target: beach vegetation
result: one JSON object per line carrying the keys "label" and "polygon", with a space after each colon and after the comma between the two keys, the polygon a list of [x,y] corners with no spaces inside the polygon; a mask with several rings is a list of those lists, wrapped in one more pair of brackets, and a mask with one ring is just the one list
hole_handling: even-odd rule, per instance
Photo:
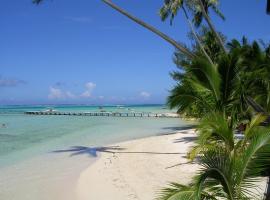
{"label": "beach vegetation", "polygon": [[241,138],[235,136],[235,128],[236,124],[232,127],[230,121],[224,117],[223,113],[212,113],[205,117],[200,124],[198,134],[197,146],[201,149],[196,152],[198,161],[201,167],[197,174],[189,185],[184,185],[173,183],[161,191],[158,199],[162,200],[209,199],[227,199],[231,200],[238,199],[263,199],[263,190],[257,186],[262,179],[261,177],[269,175],[266,173],[270,168],[270,129],[260,125],[265,120],[265,116],[257,115],[251,120]]}
{"label": "beach vegetation", "polygon": [[259,110],[265,113],[269,111],[269,88],[269,77],[270,62],[269,45],[261,45],[255,41],[250,44],[244,36],[241,43],[235,39],[228,43],[229,52],[225,54],[221,50],[215,41],[211,43],[213,35],[211,32],[205,32],[201,37],[205,47],[215,64],[209,63],[201,54],[201,52],[195,44],[194,51],[198,58],[190,60],[186,59],[180,52],[176,52],[174,56],[174,60],[177,66],[178,70],[171,73],[171,75],[177,84],[172,90],[168,98],[168,105],[172,108],[177,108],[179,113],[188,117],[195,117],[199,118],[212,111],[220,111],[229,117],[240,120],[249,119],[254,110],[249,100],[253,100],[257,102],[255,106],[256,110],[259,104]]}

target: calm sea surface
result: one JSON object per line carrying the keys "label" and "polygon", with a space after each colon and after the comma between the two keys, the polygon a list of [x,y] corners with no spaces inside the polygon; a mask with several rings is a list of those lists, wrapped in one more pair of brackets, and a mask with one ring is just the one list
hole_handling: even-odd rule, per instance
{"label": "calm sea surface", "polygon": [[[50,109],[61,111],[79,112],[100,111],[100,107],[94,106],[2,106],[0,109],[0,199],[7,200],[77,200],[76,184],[82,172],[92,164],[98,157],[91,156],[93,147],[100,147],[115,143],[122,141],[150,136],[165,133],[170,133],[190,125],[190,124],[179,119],[174,118],[106,117],[76,116],[41,116],[25,115],[24,111],[44,111]],[[138,106],[104,106],[101,110],[120,112],[142,112],[165,113],[171,111],[160,105],[142,105]],[[66,151],[75,146],[80,146],[81,151],[74,152]],[[58,152],[64,149],[64,153]]]}
{"label": "calm sea surface", "polygon": [[[52,108],[58,111],[84,112],[95,111],[99,112],[101,107],[95,106],[19,106],[2,106],[0,109],[0,168],[36,156],[72,146],[99,146],[131,139],[145,137],[163,133],[171,132],[175,131],[175,128],[189,125],[188,123],[180,120],[181,119],[151,118],[115,117],[101,117],[79,116],[39,116],[25,115],[24,111],[43,111]],[[136,106],[103,106],[102,109],[107,111],[128,112],[146,112],[161,113],[172,112],[161,105],[138,105]]]}

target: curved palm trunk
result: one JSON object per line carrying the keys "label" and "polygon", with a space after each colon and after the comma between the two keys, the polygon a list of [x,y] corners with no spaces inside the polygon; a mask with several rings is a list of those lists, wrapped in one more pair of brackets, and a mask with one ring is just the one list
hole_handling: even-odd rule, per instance
{"label": "curved palm trunk", "polygon": [[213,66],[214,64],[212,60],[205,50],[199,38],[196,33],[196,31],[195,31],[193,26],[190,20],[189,19],[188,15],[184,6],[182,6],[182,8],[184,12],[185,17],[190,28],[193,35],[194,35],[195,39],[203,53],[208,60]]}
{"label": "curved palm trunk", "polygon": [[248,104],[253,108],[256,112],[266,114],[266,111],[258,104],[249,96],[246,98]]}
{"label": "curved palm trunk", "polygon": [[181,45],[173,39],[171,38],[167,35],[158,30],[152,26],[137,18],[133,16],[121,8],[117,6],[110,0],[101,0],[105,3],[122,14],[124,15],[138,24],[144,27],[152,32],[156,34],[171,44],[177,49],[190,58],[194,58],[195,56],[192,52],[185,47]]}
{"label": "curved palm trunk", "polygon": [[218,42],[222,48],[225,53],[227,52],[227,51],[221,38],[217,31],[216,31],[214,26],[213,23],[212,23],[210,18],[206,12],[204,6],[202,2],[202,0],[198,0],[199,2],[199,3],[202,13],[210,28],[215,35]]}

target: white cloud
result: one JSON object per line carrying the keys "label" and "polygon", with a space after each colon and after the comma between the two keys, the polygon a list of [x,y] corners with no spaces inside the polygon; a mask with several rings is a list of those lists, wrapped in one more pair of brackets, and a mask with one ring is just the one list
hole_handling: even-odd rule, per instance
{"label": "white cloud", "polygon": [[[71,99],[84,98],[88,98],[92,97],[92,93],[96,86],[96,84],[91,82],[87,82],[85,85],[85,90],[82,94],[78,95],[75,94],[70,91],[61,89],[58,87],[53,86],[49,88],[49,93],[48,98],[51,99]],[[99,97],[101,99],[105,97]]]}
{"label": "white cloud", "polygon": [[76,95],[75,95],[69,91],[64,91],[58,88],[52,87],[50,87],[50,91],[48,97],[50,99],[73,99],[77,98]]}
{"label": "white cloud", "polygon": [[92,96],[92,93],[96,86],[96,84],[91,82],[87,82],[85,85],[86,90],[80,95],[80,96],[84,98],[88,98]]}
{"label": "white cloud", "polygon": [[148,98],[152,95],[148,92],[142,91],[140,94],[141,97],[146,98]]}
{"label": "white cloud", "polygon": [[52,87],[50,87],[50,92],[48,96],[49,99],[64,99],[65,97],[65,93],[60,89]]}
{"label": "white cloud", "polygon": [[92,91],[96,86],[96,84],[91,82],[87,82],[85,85],[86,89]]}
{"label": "white cloud", "polygon": [[87,98],[91,97],[91,92],[90,91],[86,91],[82,93],[81,96],[82,97]]}
{"label": "white cloud", "polygon": [[68,90],[65,94],[67,98],[69,98],[73,99],[77,98],[77,96],[69,91]]}

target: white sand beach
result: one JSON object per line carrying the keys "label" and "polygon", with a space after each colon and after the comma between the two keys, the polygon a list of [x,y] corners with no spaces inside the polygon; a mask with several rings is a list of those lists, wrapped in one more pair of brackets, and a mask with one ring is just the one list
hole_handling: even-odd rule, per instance
{"label": "white sand beach", "polygon": [[[188,184],[196,173],[200,166],[195,163],[189,163],[186,158],[186,154],[189,148],[193,145],[196,138],[196,135],[194,129],[180,131],[175,134],[156,136],[135,140],[125,142],[113,145],[124,149],[115,153],[101,153],[100,158],[93,164],[81,173],[77,183],[76,193],[78,200],[87,200],[91,199],[100,200],[108,199],[115,200],[152,200],[156,198],[160,189],[168,185],[169,182],[175,182],[183,184]],[[266,184],[266,179],[262,179],[259,185],[262,197]]]}
{"label": "white sand beach", "polygon": [[[100,158],[93,164],[81,173],[76,189],[78,200],[87,200],[91,199],[100,200],[108,199],[115,200],[128,200],[135,199],[150,200],[155,198],[159,189],[165,186],[170,182],[179,182],[185,184],[189,182],[198,168],[198,164],[187,164],[188,161],[185,157],[188,150],[192,145],[195,138],[194,130],[184,130],[174,134],[156,136],[120,143],[112,146],[118,146],[124,149],[114,154],[112,153],[101,153]],[[177,165],[179,166],[172,167],[172,166]]]}
{"label": "white sand beach", "polygon": [[[2,185],[0,183],[0,196],[4,199],[14,200],[21,199],[27,199],[32,200],[37,199],[48,200],[46,199],[57,200],[65,199],[72,200],[103,200],[107,199],[114,200],[152,200],[156,198],[160,189],[168,185],[169,182],[176,182],[184,184],[188,184],[199,168],[198,164],[188,162],[186,158],[186,154],[188,150],[194,143],[196,136],[194,129],[189,129],[170,134],[143,138],[106,146],[111,147],[123,148],[118,150],[107,150],[113,152],[100,152],[98,158],[92,158],[87,156],[69,157],[67,154],[47,155],[48,158],[44,157],[34,159],[21,165],[6,169],[1,171],[0,178]],[[267,182],[264,179],[260,184],[262,191],[262,196]],[[16,189],[16,193],[12,192]]]}

